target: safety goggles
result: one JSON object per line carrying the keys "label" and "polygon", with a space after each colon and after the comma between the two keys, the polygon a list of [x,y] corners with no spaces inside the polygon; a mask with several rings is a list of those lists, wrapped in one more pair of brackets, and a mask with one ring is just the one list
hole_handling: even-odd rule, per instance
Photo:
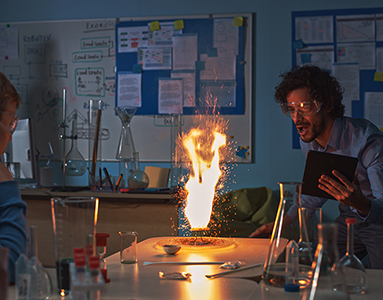
{"label": "safety goggles", "polygon": [[2,114],[10,115],[11,117],[11,121],[10,121],[8,126],[6,126],[2,123],[4,122],[0,122],[1,126],[5,128],[11,136],[13,134],[16,129],[19,120],[19,116],[16,114],[8,112],[0,112]]}
{"label": "safety goggles", "polygon": [[294,117],[298,112],[301,116],[305,117],[308,117],[313,115],[320,111],[322,104],[323,103],[317,102],[315,99],[314,101],[294,102],[285,102],[281,104],[281,108],[284,114],[289,117]]}

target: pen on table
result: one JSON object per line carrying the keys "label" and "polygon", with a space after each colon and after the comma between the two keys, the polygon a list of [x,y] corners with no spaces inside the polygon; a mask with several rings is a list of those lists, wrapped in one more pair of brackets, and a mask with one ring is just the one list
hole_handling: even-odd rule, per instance
{"label": "pen on table", "polygon": [[110,178],[110,176],[108,172],[106,167],[104,167],[103,170],[105,174],[107,181],[110,186],[111,190],[114,191],[114,188]]}
{"label": "pen on table", "polygon": [[123,175],[124,174],[120,174],[115,187],[115,191],[117,191],[120,183],[122,179]]}

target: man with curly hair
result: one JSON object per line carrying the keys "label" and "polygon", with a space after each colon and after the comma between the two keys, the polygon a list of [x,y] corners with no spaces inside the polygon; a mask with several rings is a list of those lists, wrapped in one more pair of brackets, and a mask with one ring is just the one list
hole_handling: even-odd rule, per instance
{"label": "man with curly hair", "polygon": [[[347,229],[345,219],[351,217],[357,219],[354,228],[354,246],[355,254],[361,259],[368,254],[368,264],[369,268],[383,269],[383,133],[373,124],[365,119],[357,119],[344,116],[344,107],[342,103],[343,89],[337,80],[327,71],[311,65],[296,66],[291,70],[281,75],[282,81],[276,88],[275,97],[276,101],[280,103],[282,110],[286,116],[291,117],[301,138],[300,144],[305,157],[309,150],[319,151],[354,157],[358,158],[357,169],[352,183],[336,169],[332,174],[341,181],[339,182],[326,175],[322,175],[318,184],[319,188],[331,195],[338,201],[340,214],[335,221],[338,225],[338,248],[341,256],[345,255],[347,242]],[[321,207],[328,199],[302,195],[302,207]],[[297,217],[298,203],[294,203],[284,220],[284,226],[291,224]],[[271,232],[273,224],[269,223],[257,229],[249,236],[254,237],[262,233]]]}

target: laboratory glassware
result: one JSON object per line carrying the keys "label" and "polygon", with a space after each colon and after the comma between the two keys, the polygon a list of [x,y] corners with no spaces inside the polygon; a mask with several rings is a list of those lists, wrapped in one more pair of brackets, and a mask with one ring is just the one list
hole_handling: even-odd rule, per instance
{"label": "laboratory glassware", "polygon": [[78,149],[77,144],[77,138],[78,140],[77,131],[77,115],[76,111],[73,115],[72,126],[72,135],[69,137],[72,141],[72,145],[70,150],[67,154],[66,156],[65,165],[66,175],[71,176],[83,176],[86,170],[86,162],[84,158]]}
{"label": "laboratory glassware", "polygon": [[[282,235],[283,229],[283,220],[286,215],[288,207],[294,202],[295,197],[298,197],[299,204],[300,202],[302,182],[279,182],[280,190],[280,201],[275,220],[267,256],[265,261],[263,273],[263,281],[268,285],[279,287],[284,287],[285,283],[285,250],[286,242]],[[299,265],[299,285],[302,287],[306,286],[310,280],[310,266],[304,265]]]}
{"label": "laboratory glassware", "polygon": [[128,178],[134,167],[134,153],[136,152],[135,148],[132,134],[130,126],[132,119],[134,115],[137,110],[137,107],[123,106],[121,107],[116,107],[115,111],[117,115],[120,119],[122,124],[119,142],[116,155],[116,158],[119,162],[119,173],[123,174],[122,181],[120,184],[121,187],[126,187]]}
{"label": "laboratory glassware", "polygon": [[318,231],[319,241],[316,250],[312,268],[313,276],[310,285],[305,289],[302,300],[339,299],[349,300],[349,296],[346,289],[344,269],[343,271],[343,265],[338,268],[335,267],[339,258],[337,243],[338,225],[334,223],[327,224],[318,224]]}
{"label": "laboratory glassware", "polygon": [[285,291],[292,292],[294,292],[299,291],[300,287],[299,282],[299,247],[295,240],[291,240],[287,246],[286,254],[285,283],[284,287]]}
{"label": "laboratory glassware", "polygon": [[343,267],[345,274],[346,282],[347,286],[347,290],[349,294],[365,294],[367,286],[367,276],[366,271],[362,263],[354,253],[354,230],[355,218],[346,218],[347,230],[347,251],[345,255],[340,259],[336,265],[336,268]]}
{"label": "laboratory glassware", "polygon": [[38,258],[38,230],[37,226],[31,226],[30,229],[29,239],[31,259],[30,259],[23,253],[19,256],[15,264],[16,280],[16,300],[39,299],[49,299],[52,292],[52,283],[48,274],[42,265]]}
{"label": "laboratory glassware", "polygon": [[134,161],[133,169],[131,173],[129,174],[128,179],[128,187],[131,188],[137,189],[142,188],[147,188],[149,184],[149,178],[147,174],[144,171],[140,170],[139,161],[139,154],[140,153],[137,152],[133,153]]}
{"label": "laboratory glassware", "polygon": [[96,252],[100,259],[100,269],[103,276],[105,282],[110,282],[110,280],[107,276],[107,265],[106,261],[104,257],[106,253],[107,240],[110,236],[110,234],[106,233],[96,233]]}
{"label": "laboratory glassware", "polygon": [[299,260],[300,264],[311,266],[313,258],[312,251],[312,244],[310,243],[307,225],[307,210],[301,207],[298,208],[299,226],[299,238],[298,242],[299,252]]}
{"label": "laboratory glassware", "polygon": [[121,231],[123,232],[119,232],[120,238],[120,262],[123,264],[133,264],[137,262],[137,239],[138,233],[134,231]]}
{"label": "laboratory glassware", "polygon": [[99,203],[99,199],[94,197],[69,197],[64,199],[58,198],[51,198],[51,207],[53,228],[57,279],[58,293],[63,296],[69,295],[70,289],[69,265],[73,260],[73,252],[74,248],[85,248],[89,245],[94,248],[95,246],[95,232],[97,221]]}

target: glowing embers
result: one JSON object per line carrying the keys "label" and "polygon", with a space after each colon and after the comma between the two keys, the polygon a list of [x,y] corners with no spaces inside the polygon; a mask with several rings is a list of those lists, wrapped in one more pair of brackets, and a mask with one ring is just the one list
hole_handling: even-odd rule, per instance
{"label": "glowing embers", "polygon": [[184,212],[192,231],[206,230],[212,213],[213,202],[215,195],[215,188],[222,174],[220,167],[220,163],[221,157],[220,152],[220,148],[226,145],[226,136],[222,133],[223,125],[217,122],[213,128],[208,124],[203,128],[193,129],[186,135],[182,136],[182,143],[187,153],[191,165],[189,178],[185,185],[185,190],[187,194],[186,204]]}
{"label": "glowing embers", "polygon": [[204,237],[199,236],[197,237],[177,237],[165,239],[161,240],[157,242],[157,245],[160,249],[164,245],[180,245],[182,249],[186,249],[195,251],[221,248],[224,248],[235,244],[234,239],[230,238],[208,237],[204,236]]}

